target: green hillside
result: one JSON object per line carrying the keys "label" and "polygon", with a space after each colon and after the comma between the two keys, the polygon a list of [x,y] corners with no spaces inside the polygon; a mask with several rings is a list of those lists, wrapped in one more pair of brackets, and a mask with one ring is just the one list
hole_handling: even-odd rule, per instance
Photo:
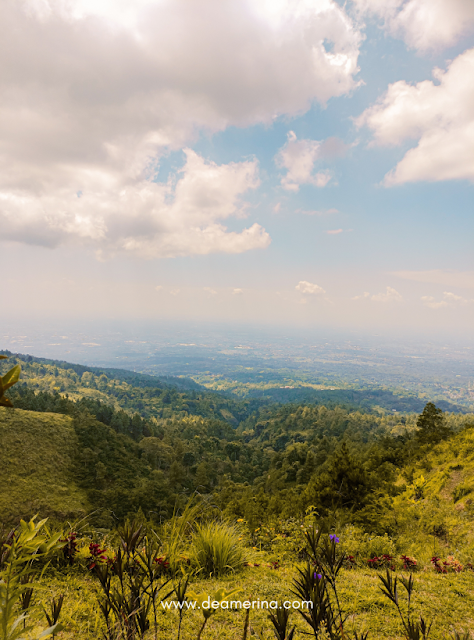
{"label": "green hillside", "polygon": [[74,454],[78,447],[79,443],[70,417],[56,414],[31,412],[0,407],[0,485],[3,489],[0,493],[0,521],[5,522],[16,520],[19,516],[28,517],[36,513],[61,519],[74,518],[86,513],[90,508],[85,491],[79,487],[75,479],[73,464]]}
{"label": "green hillside", "polygon": [[[22,406],[22,396],[29,393],[42,394],[55,394],[59,397],[88,404],[88,409],[96,414],[90,403],[100,403],[122,414],[116,417],[117,422],[123,421],[125,412],[129,417],[137,416],[148,421],[193,415],[226,421],[234,427],[254,413],[263,404],[268,404],[268,400],[235,398],[207,390],[190,380],[178,378],[161,378],[125,370],[90,367],[59,361],[55,361],[2,351],[8,356],[8,360],[0,362],[0,376],[16,363],[21,366],[21,382],[9,391],[9,395],[16,406],[40,411],[44,410],[40,401],[38,407],[31,406],[31,400],[27,397],[27,406]],[[48,410],[56,411],[55,407]]]}
{"label": "green hillside", "polygon": [[424,544],[435,555],[442,555],[444,550],[457,554],[463,548],[462,556],[469,557],[474,554],[474,424],[470,424],[447,440],[440,443],[424,453],[414,465],[407,463],[400,478],[400,482],[408,482],[407,489],[393,500],[393,511],[386,517],[392,519],[399,534],[409,540],[416,546]]}

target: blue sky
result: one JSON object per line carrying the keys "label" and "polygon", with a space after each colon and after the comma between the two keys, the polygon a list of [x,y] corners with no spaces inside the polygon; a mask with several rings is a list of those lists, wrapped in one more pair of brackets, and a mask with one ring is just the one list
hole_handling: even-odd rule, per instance
{"label": "blue sky", "polygon": [[[406,330],[469,334],[474,318],[474,224],[474,5],[463,0],[358,0],[342,5],[329,0],[220,0],[203,0],[190,6],[186,0],[143,0],[139,2],[28,0],[3,5],[3,46],[8,50],[0,133],[0,265],[6,279],[7,318],[26,314],[33,319],[59,317],[203,320]],[[24,43],[9,38],[15,28],[24,34]]]}

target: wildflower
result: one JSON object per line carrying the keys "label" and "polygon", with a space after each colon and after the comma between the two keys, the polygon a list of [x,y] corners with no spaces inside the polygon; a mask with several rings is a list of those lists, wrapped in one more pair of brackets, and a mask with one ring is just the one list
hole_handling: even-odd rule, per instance
{"label": "wildflower", "polygon": [[336,534],[330,534],[329,538],[331,539],[329,540],[336,542],[334,543],[339,543],[340,541]]}
{"label": "wildflower", "polygon": [[241,518],[236,521],[238,522],[244,522],[244,520],[245,519]]}
{"label": "wildflower", "polygon": [[315,579],[321,580],[322,578],[322,574],[321,574],[314,572],[313,577],[314,575],[314,580],[317,580]]}

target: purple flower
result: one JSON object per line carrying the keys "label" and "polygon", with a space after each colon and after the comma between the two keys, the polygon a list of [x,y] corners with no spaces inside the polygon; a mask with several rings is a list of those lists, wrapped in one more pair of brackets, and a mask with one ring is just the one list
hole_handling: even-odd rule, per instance
{"label": "purple flower", "polygon": [[339,543],[340,541],[338,537],[337,538],[336,534],[330,534],[329,538],[336,543]]}
{"label": "purple flower", "polygon": [[317,574],[319,573],[314,572],[314,580],[319,579],[317,580],[321,580],[322,578],[322,574]]}

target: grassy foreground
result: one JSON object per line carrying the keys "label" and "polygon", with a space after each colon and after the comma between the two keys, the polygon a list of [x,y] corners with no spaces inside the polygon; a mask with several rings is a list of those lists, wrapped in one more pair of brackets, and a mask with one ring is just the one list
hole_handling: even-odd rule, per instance
{"label": "grassy foreground", "polygon": [[[412,606],[416,617],[421,613],[427,620],[434,620],[431,636],[434,640],[447,637],[452,628],[474,631],[474,572],[442,575],[426,570],[415,574],[415,595]],[[350,570],[342,570],[339,581],[343,608],[350,616],[350,622],[347,627],[352,636],[352,630],[370,630],[369,638],[376,639],[382,638],[403,639],[402,627],[394,607],[381,593],[376,570]],[[65,593],[65,605],[61,620],[67,629],[58,636],[65,639],[95,640],[101,636],[103,625],[96,599],[97,584],[93,577],[83,577],[73,573],[67,575],[56,573],[48,582],[48,593],[53,594]],[[296,574],[293,568],[284,566],[276,570],[263,567],[249,567],[239,574],[220,579],[196,580],[192,583],[193,590],[200,593],[213,594],[220,588],[230,589],[239,588],[243,591],[235,597],[241,600],[261,600],[276,601],[297,599],[291,593],[291,584]],[[235,640],[243,637],[245,614],[243,609],[239,611],[218,611],[211,619],[203,635],[203,639],[214,640],[220,639]],[[167,640],[177,637],[178,611],[160,611],[159,616],[160,637]],[[202,614],[198,611],[189,611],[183,615],[182,638],[188,640],[196,638],[202,623]],[[256,604],[250,613],[250,624],[255,634],[264,630],[264,638],[274,638],[266,611],[257,609]],[[308,628],[298,613],[293,612],[290,619],[297,627],[296,639],[307,637]],[[151,630],[146,637],[151,639],[155,636]]]}

